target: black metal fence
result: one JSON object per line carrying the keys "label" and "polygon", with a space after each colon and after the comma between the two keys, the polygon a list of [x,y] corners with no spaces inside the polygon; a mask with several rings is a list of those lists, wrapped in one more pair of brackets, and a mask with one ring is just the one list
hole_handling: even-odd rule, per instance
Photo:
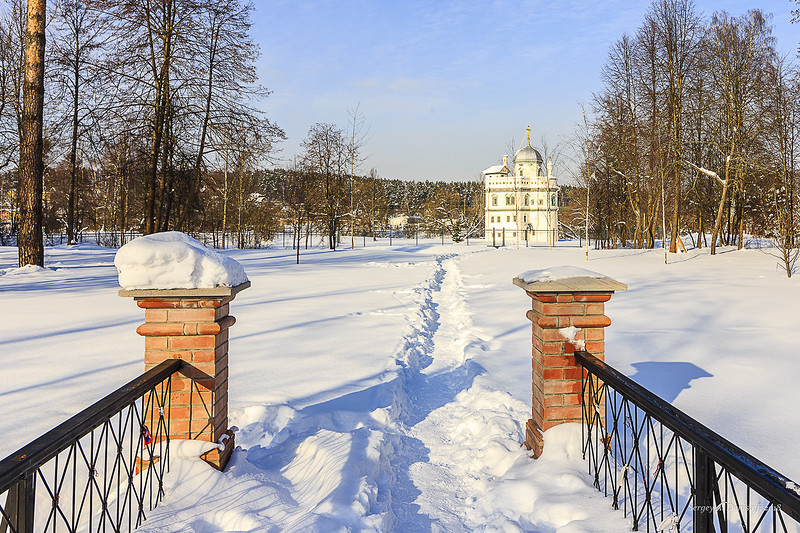
{"label": "black metal fence", "polygon": [[800,486],[585,351],[575,352],[575,358],[585,369],[583,381],[583,453],[597,489],[612,500],[612,505],[630,518],[633,530],[698,533],[739,531],[746,532],[800,532]]}
{"label": "black metal fence", "polygon": [[68,420],[11,455],[0,461],[0,533],[129,531],[139,526],[146,518],[146,513],[157,506],[164,494],[164,475],[169,469],[169,419],[171,376],[183,366],[183,361],[177,359],[164,362]]}
{"label": "black metal fence", "polygon": [[567,237],[564,233],[557,229],[543,230],[524,229],[517,231],[513,229],[500,228],[488,230],[486,239],[488,244],[496,248],[509,246],[540,247],[583,247],[583,239],[579,236],[573,239]]}

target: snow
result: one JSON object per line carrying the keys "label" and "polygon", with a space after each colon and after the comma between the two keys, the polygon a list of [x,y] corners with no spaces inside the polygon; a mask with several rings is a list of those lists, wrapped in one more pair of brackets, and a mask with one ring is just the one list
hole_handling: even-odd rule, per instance
{"label": "snow", "polygon": [[[213,442],[181,439],[173,439],[170,441],[169,452],[171,458],[198,458],[202,455],[214,449],[224,449],[221,445]],[[161,446],[153,445],[151,451],[152,455],[156,457],[160,455],[162,448]]]}
{"label": "snow", "polygon": [[119,285],[126,289],[179,289],[212,288],[220,286],[234,287],[248,281],[247,275],[241,265],[233,259],[218,253],[183,233],[173,231],[148,235],[137,238],[121,247],[113,261],[119,273]]}
{"label": "snow", "polygon": [[575,346],[576,349],[581,350],[585,350],[585,342],[582,340],[575,340],[576,336],[581,330],[573,325],[568,327],[558,329],[559,334],[566,339]]}
{"label": "snow", "polygon": [[16,268],[12,268],[0,269],[0,276],[6,275],[8,276],[23,275],[27,275],[39,273],[50,270],[46,268],[34,265],[29,264],[24,266]]}
{"label": "snow", "polygon": [[506,173],[508,171],[507,167],[504,165],[494,165],[496,166],[491,166],[487,168],[483,171],[483,174],[492,174],[499,173],[503,171],[503,169],[506,169]]}
{"label": "snow", "polygon": [[526,283],[533,283],[541,281],[557,281],[576,277],[603,278],[608,276],[601,274],[580,267],[570,266],[558,266],[545,269],[533,270],[526,271],[515,277]]}
{"label": "snow", "polygon": [[[217,255],[240,262],[254,284],[230,303],[238,322],[230,331],[230,424],[240,427],[229,468],[221,474],[197,458],[197,448],[172,455],[165,499],[140,529],[147,532],[282,531],[626,531],[631,526],[593,486],[581,456],[578,425],[561,425],[546,431],[544,455],[534,462],[520,445],[530,413],[530,298],[508,278],[533,266],[558,278],[599,273],[628,283],[629,291],[615,294],[604,306],[613,323],[606,331],[606,361],[791,479],[800,480],[800,459],[791,452],[800,438],[800,418],[791,415],[800,371],[800,330],[794,310],[799,288],[796,276],[789,280],[763,251],[719,248],[716,256],[694,249],[663,264],[663,250],[592,250],[587,264],[582,248],[499,249],[421,241],[418,247],[395,239],[395,246],[376,245],[352,250],[303,250],[299,266],[292,250],[228,250]],[[118,295],[113,250],[81,245],[46,248],[46,268],[16,272],[17,248],[0,247],[0,291],[3,301],[0,331],[4,366],[0,383],[0,409],[15,416],[0,417],[1,458],[142,373],[144,341],[134,331],[143,320],[142,310]]]}

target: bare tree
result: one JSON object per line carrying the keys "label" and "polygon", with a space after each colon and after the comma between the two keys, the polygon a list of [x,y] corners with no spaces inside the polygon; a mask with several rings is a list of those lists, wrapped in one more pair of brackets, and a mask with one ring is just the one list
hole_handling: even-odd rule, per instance
{"label": "bare tree", "polygon": [[310,210],[315,201],[314,194],[316,189],[313,174],[304,169],[296,158],[291,168],[282,170],[278,185],[280,198],[282,203],[289,215],[289,220],[293,230],[292,245],[296,252],[296,264],[300,264],[301,233],[311,214]]}
{"label": "bare tree", "polygon": [[351,245],[351,249],[354,248],[355,225],[357,205],[353,198],[354,190],[355,170],[358,169],[366,158],[361,154],[361,150],[366,143],[365,118],[364,114],[360,112],[360,104],[357,104],[355,108],[348,111],[349,121],[349,150],[348,157],[350,164],[350,170],[348,184]]}
{"label": "bare tree", "polygon": [[373,241],[377,241],[376,232],[379,220],[382,220],[388,210],[388,203],[385,188],[383,181],[378,178],[378,173],[376,169],[372,167],[367,177],[360,180],[357,189],[358,198],[357,202],[358,206],[358,211],[362,219],[362,225],[366,227],[366,231],[371,235]]}
{"label": "bare tree", "polygon": [[255,102],[269,95],[268,90],[256,84],[257,78],[255,63],[259,55],[258,48],[250,36],[252,3],[238,0],[201,2],[197,18],[197,32],[190,36],[190,46],[196,53],[196,74],[186,81],[189,103],[187,109],[197,129],[196,154],[193,158],[192,176],[187,193],[183,199],[179,226],[184,226],[193,213],[192,206],[202,185],[202,175],[207,163],[206,159],[215,148],[209,142],[210,130],[214,125],[226,122],[230,113],[258,117],[262,137],[270,137],[274,141],[285,137],[283,131],[264,117],[254,106]]}
{"label": "bare tree", "polygon": [[115,60],[111,64],[115,74],[124,80],[128,98],[147,109],[144,115],[149,123],[149,157],[144,220],[144,233],[152,233],[158,230],[158,200],[167,192],[165,172],[170,156],[167,146],[175,103],[173,81],[180,79],[176,72],[182,68],[189,68],[189,62],[178,59],[191,57],[186,37],[196,31],[195,22],[200,2],[181,2],[177,0],[122,0],[98,0],[99,6],[112,15],[116,23]]}
{"label": "bare tree", "polygon": [[347,215],[346,209],[348,200],[345,179],[346,167],[349,163],[349,151],[348,143],[342,131],[333,124],[317,123],[310,128],[307,137],[302,144],[305,151],[304,158],[304,166],[319,175],[322,197],[318,212],[324,223],[328,236],[330,249],[335,250],[338,243],[339,233],[343,217]]}
{"label": "bare tree", "polygon": [[479,181],[441,186],[436,189],[424,206],[425,219],[429,230],[434,232],[441,231],[448,232],[454,242],[460,242],[481,230],[484,216],[483,193],[483,183]]}
{"label": "bare tree", "polygon": [[684,111],[685,106],[684,99],[689,73],[696,67],[701,29],[700,18],[695,12],[692,0],[655,0],[650,16],[652,20],[652,26],[655,30],[658,44],[657,51],[658,70],[662,76],[663,91],[666,95],[666,112],[669,129],[669,148],[670,154],[667,167],[672,179],[672,201],[670,239],[670,252],[677,252],[682,189]]}
{"label": "bare tree", "polygon": [[769,187],[772,193],[773,219],[765,232],[772,237],[782,267],[790,278],[798,260],[798,230],[797,201],[798,143],[800,139],[800,73],[789,68],[785,59],[774,58],[766,70],[767,76],[764,96],[759,99],[760,113],[764,123],[761,137],[765,143],[765,159],[763,163],[770,178]]}
{"label": "bare tree", "polygon": [[2,153],[0,160],[0,170],[17,160],[22,137],[23,92],[25,57],[26,8],[23,0],[10,0],[0,8],[0,149]]}
{"label": "bare tree", "polygon": [[60,91],[66,95],[62,124],[70,130],[69,149],[69,187],[67,197],[67,214],[66,227],[68,243],[72,243],[74,239],[78,196],[78,157],[79,141],[92,127],[99,130],[99,119],[101,114],[104,88],[102,73],[97,67],[95,54],[103,48],[107,34],[106,19],[97,12],[90,9],[84,0],[62,0],[57,6],[53,22],[50,52],[51,62],[55,67],[57,81]]}
{"label": "bare tree", "polygon": [[[721,227],[728,193],[734,182],[741,188],[746,177],[748,155],[745,149],[748,138],[755,133],[753,124],[755,120],[753,102],[759,96],[762,74],[761,68],[768,61],[771,50],[771,36],[764,16],[759,10],[752,10],[746,16],[739,18],[732,17],[725,12],[717,13],[713,16],[709,33],[711,44],[710,72],[714,83],[713,88],[719,107],[717,114],[719,118],[712,134],[712,141],[719,155],[724,157],[724,180],[716,176],[723,186],[712,235],[711,254],[715,254],[717,242]],[[739,211],[739,244],[740,248],[743,219],[743,201],[736,206]]]}

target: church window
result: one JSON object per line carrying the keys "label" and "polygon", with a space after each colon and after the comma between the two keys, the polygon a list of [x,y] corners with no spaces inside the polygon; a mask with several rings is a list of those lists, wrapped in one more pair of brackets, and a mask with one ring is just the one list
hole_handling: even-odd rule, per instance
{"label": "church window", "polygon": [[498,204],[497,200],[497,196],[492,196],[492,204],[493,206],[497,206]]}
{"label": "church window", "polygon": [[506,205],[514,205],[515,201],[515,199],[513,196],[509,195],[510,196],[506,196]]}
{"label": "church window", "polygon": [[509,219],[512,217],[508,216],[507,217],[507,222],[508,222],[512,221]]}
{"label": "church window", "polygon": [[527,222],[527,215],[523,215],[523,222]]}
{"label": "church window", "polygon": [[554,208],[556,205],[556,196],[555,194],[551,196],[551,204]]}
{"label": "church window", "polygon": [[524,204],[525,206],[529,206],[529,195],[526,194],[524,198]]}
{"label": "church window", "polygon": [[538,202],[539,205],[543,205],[543,199],[540,198]]}
{"label": "church window", "polygon": [[515,222],[517,221],[517,217],[515,215],[513,218],[514,223]]}

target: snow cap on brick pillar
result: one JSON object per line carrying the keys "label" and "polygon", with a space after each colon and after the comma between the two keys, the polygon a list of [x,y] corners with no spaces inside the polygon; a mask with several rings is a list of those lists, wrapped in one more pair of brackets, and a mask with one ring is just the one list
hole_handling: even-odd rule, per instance
{"label": "snow cap on brick pillar", "polygon": [[[206,453],[203,458],[219,469],[223,469],[235,444],[228,428],[228,328],[235,323],[235,318],[229,314],[229,304],[238,292],[251,286],[243,269],[239,263],[208,248],[184,234],[177,232],[164,232],[137,238],[124,246],[116,253],[115,262],[119,274],[120,296],[133,297],[139,307],[145,309],[145,323],[137,327],[137,333],[145,337],[145,372],[167,359],[179,358],[186,362],[180,374],[172,377],[169,407],[163,415],[169,424],[168,433],[171,439],[191,439],[215,442],[225,441],[224,449]],[[158,420],[160,413],[155,413],[154,419]]]}
{"label": "snow cap on brick pillar", "polygon": [[609,300],[615,291],[628,290],[626,285],[600,274],[576,267],[563,266],[524,272],[513,279],[514,284],[524,289],[532,301],[532,308],[526,315],[532,323],[532,395],[533,399],[532,418],[527,422],[525,444],[537,459],[543,451],[543,433],[551,427],[567,422],[581,422],[583,368],[576,362],[573,354],[577,350],[584,350],[604,361],[604,328],[612,323],[604,313],[604,303]]}

